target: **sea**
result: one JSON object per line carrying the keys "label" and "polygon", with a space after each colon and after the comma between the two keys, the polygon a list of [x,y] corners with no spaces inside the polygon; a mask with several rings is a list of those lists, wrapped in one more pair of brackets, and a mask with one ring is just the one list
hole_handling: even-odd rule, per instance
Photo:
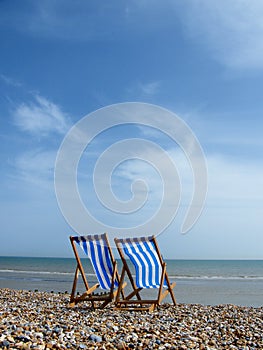
{"label": "sea", "polygon": [[[176,282],[176,286],[174,292],[178,303],[211,305],[228,304],[233,304],[242,306],[257,307],[263,306],[263,260],[166,260],[168,274],[171,282]],[[76,261],[72,258],[6,257],[0,257],[0,288],[9,288],[19,290],[44,291],[58,293],[72,292],[71,291],[76,265]],[[88,259],[84,259],[84,267],[87,277],[90,284],[96,283],[96,278]],[[154,291],[148,289],[148,298]],[[84,290],[83,284],[79,284],[80,291]],[[122,265],[118,260],[118,266]],[[171,301],[167,298],[166,302]]]}

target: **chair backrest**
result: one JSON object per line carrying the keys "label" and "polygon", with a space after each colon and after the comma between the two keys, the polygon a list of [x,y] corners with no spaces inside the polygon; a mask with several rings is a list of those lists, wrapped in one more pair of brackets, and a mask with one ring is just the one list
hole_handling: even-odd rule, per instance
{"label": "chair backrest", "polygon": [[[162,269],[163,261],[158,247],[154,236],[150,236],[148,237],[132,238],[120,239],[116,239],[117,247],[122,248],[122,249],[126,256],[128,256],[135,268],[136,273],[136,277],[135,279],[137,287],[142,288],[159,288],[161,281]],[[164,280],[164,286],[167,286],[166,280]],[[121,255],[123,260],[124,257]]]}
{"label": "chair backrest", "polygon": [[[99,283],[101,288],[104,289],[110,290],[112,285],[113,267],[113,263],[114,259],[112,255],[106,233],[101,235],[76,236],[72,237],[73,240],[78,243],[90,260]],[[117,288],[119,282],[115,279],[114,284]]]}

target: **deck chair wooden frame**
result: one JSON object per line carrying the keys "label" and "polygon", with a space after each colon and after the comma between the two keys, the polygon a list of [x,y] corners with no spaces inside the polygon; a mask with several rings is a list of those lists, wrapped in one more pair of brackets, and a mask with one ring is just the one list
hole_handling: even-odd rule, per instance
{"label": "deck chair wooden frame", "polygon": [[[115,301],[115,305],[117,309],[132,310],[144,310],[153,311],[155,307],[160,305],[163,299],[170,293],[173,305],[176,305],[176,301],[173,290],[176,284],[175,282],[171,284],[166,269],[166,264],[163,260],[155,237],[153,236],[134,238],[127,238],[123,239],[119,238],[114,239],[123,265],[120,280],[120,286],[124,281],[126,276],[130,282],[132,290],[126,297],[122,297],[121,293],[121,289],[118,289]],[[138,267],[136,265],[136,261],[145,262],[144,266],[149,272],[152,267],[157,268],[158,264],[158,272],[154,272],[152,271],[152,277],[154,273],[156,283],[150,283],[148,284],[137,281],[139,272]],[[143,299],[140,293],[144,288],[159,288],[158,294],[156,299]],[[127,258],[134,264],[136,276],[134,280],[131,271],[127,262]],[[136,250],[135,257],[127,255],[127,247],[131,247]],[[151,251],[151,256],[148,258],[149,251]],[[151,262],[155,262],[155,264],[148,264]]]}
{"label": "deck chair wooden frame", "polygon": [[[117,269],[117,264],[112,252],[106,233],[99,235],[77,236],[70,236],[70,240],[76,260],[77,264],[74,277],[69,306],[72,307],[81,302],[87,301],[91,302],[92,308],[103,308],[111,302],[113,301],[117,293],[117,288],[120,282],[120,278]],[[107,266],[111,274],[107,280],[108,288],[100,282],[98,269],[104,268],[99,266],[94,267],[94,262],[90,252],[90,247],[94,247],[101,252],[104,248],[107,255]],[[81,259],[78,252],[77,246],[81,246],[90,260],[99,283],[89,286],[89,285],[83,266]],[[77,285],[79,274],[81,277],[85,287],[85,292],[80,295],[77,294]],[[95,294],[95,291],[99,288],[108,291],[105,293],[99,293]],[[124,295],[121,287],[121,294]]]}

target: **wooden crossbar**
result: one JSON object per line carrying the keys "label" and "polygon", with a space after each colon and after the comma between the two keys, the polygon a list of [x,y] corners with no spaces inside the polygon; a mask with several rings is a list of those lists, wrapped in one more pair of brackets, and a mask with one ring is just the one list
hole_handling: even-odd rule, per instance
{"label": "wooden crossbar", "polygon": [[[128,278],[132,291],[130,294],[123,298],[121,295],[121,291],[122,290],[118,289],[115,302],[116,309],[129,309],[134,310],[134,305],[138,305],[137,310],[142,310],[149,309],[147,310],[153,311],[156,306],[161,304],[162,300],[168,295],[170,294],[172,301],[173,305],[176,305],[176,300],[174,295],[173,290],[176,284],[175,282],[171,284],[166,269],[166,265],[162,257],[156,240],[154,236],[135,238],[115,238],[115,243],[123,265],[120,280],[121,285],[124,281],[126,276]],[[143,299],[141,293],[144,288],[140,287],[137,287],[128,264],[127,259],[124,252],[124,245],[129,244],[143,242],[147,242],[145,241],[153,243],[155,249],[162,269],[158,294],[156,299]],[[145,305],[151,305],[147,308],[145,306]],[[136,299],[134,300],[134,296]]]}
{"label": "wooden crossbar", "polygon": [[[85,301],[90,302],[93,308],[103,308],[115,299],[118,290],[120,290],[120,294],[124,297],[123,289],[125,285],[123,283],[122,288],[115,289],[115,281],[117,281],[120,288],[120,277],[117,270],[117,263],[113,255],[106,233],[105,233],[101,235],[95,235],[83,236],[76,237],[70,236],[70,240],[76,260],[77,264],[74,277],[70,299],[69,306],[72,307],[81,302]],[[100,286],[98,282],[92,286],[89,285],[79,254],[77,249],[76,242],[79,238],[86,240],[94,240],[102,239],[107,247],[112,265],[113,272],[111,278],[111,285],[108,293],[99,295],[94,293]],[[81,296],[77,295],[77,287],[79,275],[80,275],[84,284],[85,292],[80,295]]]}

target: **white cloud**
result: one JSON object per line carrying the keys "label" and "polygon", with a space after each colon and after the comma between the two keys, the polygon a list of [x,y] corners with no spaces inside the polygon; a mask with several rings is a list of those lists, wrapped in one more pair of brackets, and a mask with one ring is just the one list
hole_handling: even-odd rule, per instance
{"label": "white cloud", "polygon": [[150,6],[148,1],[143,1],[133,0],[128,3],[114,0],[110,1],[87,1],[75,0],[74,2],[67,0],[60,2],[50,0],[40,1],[28,0],[26,5],[12,7],[3,5],[0,9],[0,26],[12,27],[19,31],[36,37],[37,36],[66,40],[83,41],[98,39],[105,39],[114,40],[117,38],[123,38],[127,41],[127,35],[131,34],[134,36],[146,36],[150,33],[159,31],[167,27],[167,17],[171,12],[166,8],[169,4],[156,1],[151,1]]}
{"label": "white cloud", "polygon": [[140,82],[139,87],[144,94],[150,95],[154,95],[159,91],[160,83],[156,81],[154,82],[147,83],[143,84],[141,83]]}
{"label": "white cloud", "polygon": [[12,78],[3,74],[0,74],[0,76],[1,80],[5,82],[8,85],[15,87],[21,87],[22,85],[22,83],[21,83],[15,79]]}
{"label": "white cloud", "polygon": [[51,102],[45,98],[41,96],[35,96],[35,102],[27,103],[22,103],[14,112],[14,119],[15,125],[19,127],[23,131],[29,132],[36,135],[41,136],[48,136],[49,134],[54,132],[59,134],[63,134],[69,129],[70,125],[70,121],[66,114],[61,111],[60,107]]}
{"label": "white cloud", "polygon": [[183,9],[180,13],[180,17],[187,32],[195,39],[204,43],[211,52],[215,59],[227,66],[234,68],[248,68],[263,69],[263,23],[262,19],[263,15],[263,2],[258,0],[244,0],[240,1],[230,0],[223,0],[216,2],[209,0],[199,0],[194,2],[190,1],[185,1],[182,6]]}
{"label": "white cloud", "polygon": [[161,85],[159,81],[153,81],[149,82],[138,82],[130,86],[127,90],[130,98],[134,98],[135,95],[136,97],[137,98],[141,98],[143,99],[155,96],[160,90],[160,85]]}
{"label": "white cloud", "polygon": [[[263,165],[256,161],[245,161],[226,156],[218,155],[207,155],[208,175],[208,193],[206,206],[214,206],[222,208],[237,207],[249,208],[254,207],[262,207],[263,187]],[[144,152],[143,159],[156,158],[156,165],[157,163],[160,171],[162,167],[163,179],[153,176],[153,173],[149,165],[141,162],[132,161],[123,163],[118,169],[116,174],[125,179],[131,181],[141,178],[148,179],[149,190],[152,191],[153,200],[160,198],[160,191],[162,191],[161,182],[163,180],[168,184],[168,187],[172,188],[175,182],[172,174],[167,171],[160,155],[155,153],[149,156],[149,149]],[[191,199],[193,188],[193,175],[189,164],[183,153],[178,149],[169,149],[168,153],[175,165],[179,174],[181,182],[182,198],[182,205],[189,204]],[[123,186],[119,186],[122,192]]]}
{"label": "white cloud", "polygon": [[263,167],[260,162],[239,160],[230,157],[214,156],[216,155],[207,157],[209,182],[208,201],[209,204],[221,207],[251,207],[260,205],[262,208],[263,184]]}
{"label": "white cloud", "polygon": [[[13,113],[14,123],[21,131],[26,132],[39,138],[42,136],[47,137],[60,135],[63,136],[71,126],[69,117],[55,104],[42,96],[36,95],[33,102],[23,103],[16,108]],[[56,157],[57,149],[53,149],[47,144],[42,143],[42,147],[40,150],[38,142],[38,147],[30,151],[20,153],[16,158],[12,165],[16,168],[15,179],[26,181],[41,188],[49,188],[53,187],[53,178],[55,161]]]}
{"label": "white cloud", "polygon": [[93,2],[77,0],[73,2],[66,0],[63,3],[47,0],[43,2],[28,0],[27,6],[13,7],[3,7],[0,12],[1,25],[10,26],[34,36],[40,36],[49,37],[57,39],[82,40],[92,40],[95,38],[102,38],[106,37],[112,39],[113,33],[116,35],[122,35],[124,30],[128,12],[125,3],[122,4],[116,1],[108,2]]}
{"label": "white cloud", "polygon": [[[78,40],[114,40],[122,38],[126,40],[129,35],[134,38],[151,35],[162,32],[166,35],[173,35],[174,26],[177,19],[181,22],[186,31],[198,44],[203,43],[208,49],[215,59],[227,66],[238,68],[263,68],[263,23],[262,19],[263,13],[263,3],[259,0],[227,0],[213,1],[209,0],[183,1],[151,1],[150,6],[148,1],[133,0],[128,5],[124,2],[115,1],[107,2],[93,2],[77,1],[73,2],[65,0],[63,4],[53,1],[37,2],[32,0],[27,2],[27,6],[15,7],[8,7],[2,6],[0,13],[0,22],[2,26],[11,27],[34,36],[42,36],[54,39]],[[148,94],[148,89],[153,87],[145,87]]]}
{"label": "white cloud", "polygon": [[[114,179],[113,183],[113,187],[117,195],[124,196],[129,196],[132,183],[139,180],[144,182],[147,187],[147,191],[149,196],[147,200],[149,206],[148,208],[160,205],[163,199],[169,205],[176,202],[182,190],[182,199],[185,205],[191,199],[193,188],[193,177],[190,165],[182,151],[178,148],[174,148],[163,150],[154,147],[145,143],[144,148],[138,148],[138,153],[136,157],[130,156],[131,148],[127,148],[122,145],[122,148],[117,151],[127,155],[127,160],[118,164],[118,162],[115,170],[112,174]],[[138,195],[145,195],[145,187],[141,188],[142,192],[140,194],[140,187],[138,187]],[[104,178],[105,174],[102,174],[104,179],[99,181],[107,183]],[[168,165],[167,157],[169,157],[171,165]],[[164,193],[164,185],[166,189],[166,193]],[[161,198],[164,194],[167,198]],[[136,151],[134,146],[132,152]],[[105,162],[104,169],[107,169]],[[179,174],[178,179],[176,174]],[[118,155],[117,159],[121,157]]]}
{"label": "white cloud", "polygon": [[41,188],[53,188],[53,179],[54,167],[56,156],[56,151],[44,151],[39,149],[37,150],[26,152],[22,154],[15,159],[14,165],[16,169],[16,178],[27,182]]}

